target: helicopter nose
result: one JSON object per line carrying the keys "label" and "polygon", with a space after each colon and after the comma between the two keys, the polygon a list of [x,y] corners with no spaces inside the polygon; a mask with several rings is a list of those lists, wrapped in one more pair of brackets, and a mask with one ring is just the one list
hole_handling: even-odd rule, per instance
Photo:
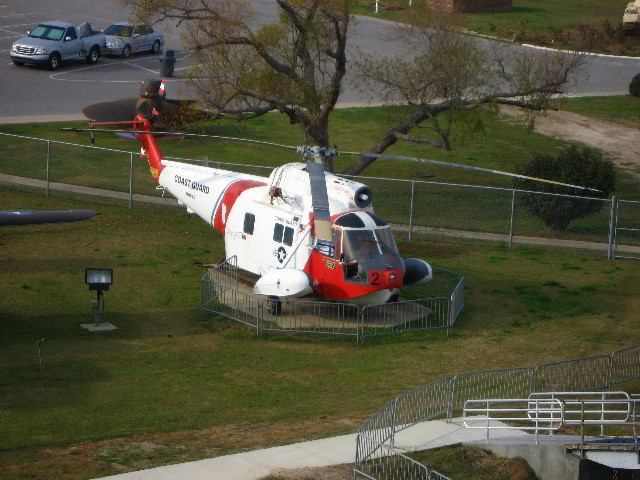
{"label": "helicopter nose", "polygon": [[403,281],[405,285],[409,285],[417,283],[429,282],[433,277],[433,271],[431,266],[423,260],[415,258],[401,258],[406,268]]}

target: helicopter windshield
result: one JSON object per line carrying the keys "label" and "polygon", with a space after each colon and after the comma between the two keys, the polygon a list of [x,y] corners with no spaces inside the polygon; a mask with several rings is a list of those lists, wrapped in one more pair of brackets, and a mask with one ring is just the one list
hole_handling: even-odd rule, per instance
{"label": "helicopter windshield", "polygon": [[395,256],[399,255],[398,250],[392,235],[390,227],[384,228],[379,228],[375,230],[378,241],[383,254],[390,254]]}
{"label": "helicopter windshield", "polygon": [[389,227],[384,228],[343,230],[342,235],[342,247],[341,251],[345,265],[345,279],[353,283],[368,284],[368,270],[386,270],[403,268],[396,245]]}
{"label": "helicopter windshield", "polygon": [[370,230],[346,230],[344,233],[344,241],[342,253],[344,253],[344,261],[348,263],[354,261],[358,261],[387,254],[391,256],[398,256],[399,254],[389,226],[385,228],[378,228],[374,231]]}
{"label": "helicopter windshield", "polygon": [[364,259],[380,255],[380,251],[372,230],[346,230],[344,238],[344,258],[347,263]]}

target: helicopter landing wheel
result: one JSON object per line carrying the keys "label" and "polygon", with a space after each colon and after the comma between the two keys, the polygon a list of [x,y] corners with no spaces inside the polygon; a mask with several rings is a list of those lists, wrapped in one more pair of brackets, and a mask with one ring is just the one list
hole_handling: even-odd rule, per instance
{"label": "helicopter landing wheel", "polygon": [[281,299],[280,301],[278,297],[273,296],[269,297],[268,296],[267,305],[267,310],[270,314],[275,316],[280,315],[282,308],[282,304]]}

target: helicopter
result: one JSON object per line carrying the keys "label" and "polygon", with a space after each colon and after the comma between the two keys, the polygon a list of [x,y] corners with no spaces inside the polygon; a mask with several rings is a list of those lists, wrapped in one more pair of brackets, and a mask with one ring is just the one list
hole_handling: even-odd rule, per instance
{"label": "helicopter", "polygon": [[[397,158],[485,171],[589,190],[593,189],[493,170],[438,161],[389,155],[340,152],[331,148],[287,145],[227,137],[163,131],[162,135],[207,137],[269,145],[294,150],[302,156],[303,162],[289,163],[276,167],[267,178],[228,170],[165,160],[154,135],[154,125],[159,124],[166,94],[166,80],[146,80],[141,87],[141,94],[128,120],[115,120],[112,113],[102,115],[108,120],[89,122],[90,129],[65,128],[74,131],[129,133],[140,141],[142,159],[146,157],[151,175],[163,190],[169,192],[190,213],[195,214],[223,236],[226,258],[237,257],[237,267],[254,280],[253,293],[268,297],[270,313],[279,314],[282,301],[313,295],[329,301],[351,303],[362,306],[397,301],[402,287],[428,282],[433,278],[433,267],[423,259],[402,257],[396,245],[390,225],[374,213],[372,191],[367,185],[324,171],[324,158],[339,155],[363,155],[382,158]],[[127,126],[131,129],[95,129],[104,126]],[[92,117],[100,117],[100,107],[90,110]],[[121,116],[127,113],[120,102],[117,107]]]}

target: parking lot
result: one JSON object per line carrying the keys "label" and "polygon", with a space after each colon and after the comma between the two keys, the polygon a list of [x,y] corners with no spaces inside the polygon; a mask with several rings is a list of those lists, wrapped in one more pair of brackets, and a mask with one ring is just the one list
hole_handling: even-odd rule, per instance
{"label": "parking lot", "polygon": [[[94,29],[102,30],[112,23],[130,19],[130,13],[115,0],[89,2],[81,0],[31,0],[27,2],[16,0],[0,0],[0,113],[0,119],[5,122],[39,119],[81,119],[83,107],[98,102],[137,96],[139,82],[147,78],[158,78],[160,66],[159,55],[137,54],[128,59],[103,56],[96,65],[88,65],[81,60],[64,64],[55,72],[35,66],[16,67],[10,60],[9,53],[12,44],[40,22],[60,20],[76,24],[90,22]],[[594,56],[588,67],[588,73],[570,94],[623,94],[627,92],[629,81],[640,70],[640,58],[615,58]],[[391,23],[368,17],[361,17],[349,27],[349,60],[358,49],[370,53],[382,53],[386,55],[407,55],[406,47],[390,39]],[[177,27],[168,21],[153,27],[165,34],[165,49],[174,50],[177,60],[175,76],[169,80],[169,96],[173,98],[187,97],[185,77],[192,59],[183,47]],[[360,92],[354,86],[353,72],[348,70],[339,103],[344,106],[365,104],[370,100],[380,103],[373,92]],[[256,23],[274,21],[276,11],[275,0],[252,0],[257,12]],[[490,43],[485,38],[477,42]]]}
{"label": "parking lot", "polygon": [[[15,0],[0,0],[0,76],[2,80],[0,94],[0,118],[13,117],[52,116],[63,118],[81,117],[82,107],[92,103],[137,95],[139,83],[146,78],[158,78],[160,68],[160,55],[141,53],[126,59],[115,57],[101,57],[96,65],[88,65],[82,60],[66,62],[55,72],[39,66],[16,67],[9,58],[9,52],[13,43],[41,22],[57,20],[78,24],[89,21],[94,29],[102,30],[112,23],[127,20],[130,14],[114,1],[88,2],[75,0],[19,2]],[[165,49],[175,50],[176,70],[170,91],[172,97],[178,97],[185,74],[190,64],[190,55],[184,52],[179,36],[171,25],[162,25],[157,28],[165,34]]]}

